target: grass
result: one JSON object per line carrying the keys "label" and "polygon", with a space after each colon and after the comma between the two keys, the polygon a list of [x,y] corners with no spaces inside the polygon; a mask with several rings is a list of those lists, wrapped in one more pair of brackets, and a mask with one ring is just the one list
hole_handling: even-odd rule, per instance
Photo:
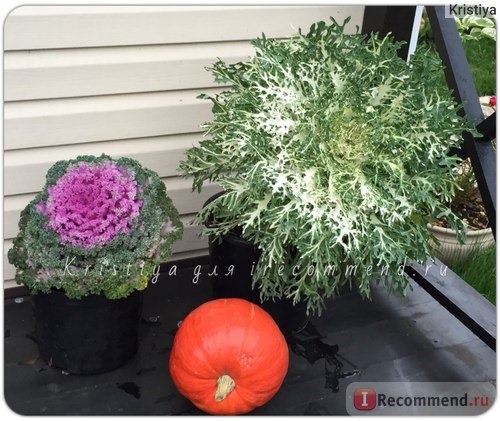
{"label": "grass", "polygon": [[[486,38],[481,38],[477,40],[470,39],[462,41],[467,59],[473,78],[479,96],[496,95],[496,41]],[[428,19],[424,14],[423,25],[420,30],[419,39],[419,43],[424,43],[435,47],[432,33]]]}
{"label": "grass", "polygon": [[455,259],[449,266],[451,270],[457,274],[480,293],[488,299],[491,303],[496,304],[496,245],[482,250],[478,249],[474,250],[469,256],[464,259]]}
{"label": "grass", "polygon": [[495,41],[484,38],[479,40],[467,40],[463,42],[466,55],[479,96],[491,95],[496,93],[496,45]]}

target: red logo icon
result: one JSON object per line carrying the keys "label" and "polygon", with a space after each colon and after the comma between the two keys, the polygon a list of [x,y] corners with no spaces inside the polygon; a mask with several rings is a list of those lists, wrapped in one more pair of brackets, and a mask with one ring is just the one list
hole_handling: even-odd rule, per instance
{"label": "red logo icon", "polygon": [[359,388],[354,391],[354,407],[358,410],[373,410],[376,406],[376,393],[374,389],[366,388]]}

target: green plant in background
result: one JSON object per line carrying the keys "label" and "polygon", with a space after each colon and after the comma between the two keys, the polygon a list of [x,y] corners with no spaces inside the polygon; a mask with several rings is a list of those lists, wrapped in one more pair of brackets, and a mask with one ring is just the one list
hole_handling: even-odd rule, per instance
{"label": "green plant in background", "polygon": [[[469,159],[464,159],[456,169],[457,176],[456,181],[458,187],[454,196],[449,202],[443,202],[452,210],[454,214],[460,217],[467,225],[469,230],[474,230],[485,229],[489,226],[488,221],[475,176]],[[447,223],[446,218],[443,218],[438,225],[447,227]]]}
{"label": "green plant in background", "polygon": [[79,298],[91,294],[102,294],[112,299],[125,297],[135,290],[144,289],[158,265],[170,256],[172,243],[182,236],[183,227],[176,209],[166,193],[165,185],[156,173],[141,166],[138,161],[127,158],[113,159],[106,155],[98,156],[81,156],[73,160],[56,162],[48,171],[44,188],[22,211],[19,226],[19,232],[8,255],[9,262],[16,267],[16,282],[27,286],[34,293],[40,292],[49,293],[52,288],[61,289],[71,298]]}
{"label": "green plant in background", "polygon": [[470,255],[465,258],[458,256],[450,263],[450,269],[456,273],[470,285],[494,304],[496,303],[496,247],[494,246],[486,249],[480,248],[475,249]]}
{"label": "green plant in background", "polygon": [[458,31],[462,39],[467,40],[473,40],[477,41],[483,39],[489,39],[495,42],[496,40],[496,33],[495,20],[471,15],[463,18],[454,17],[456,22]]}
{"label": "green plant in background", "polygon": [[460,202],[467,202],[471,200],[471,196],[477,192],[478,188],[476,180],[472,169],[472,165],[469,159],[464,159],[457,168],[457,182],[458,188],[453,199]]}
{"label": "green plant in background", "polygon": [[496,94],[496,41],[484,38],[479,40],[463,40],[463,44],[475,85],[479,96],[487,96]]}
{"label": "green plant in background", "polygon": [[[461,19],[455,18],[458,29],[477,91],[479,96],[495,95],[496,91],[496,25],[494,19],[483,18],[472,16],[468,16]],[[432,33],[428,17],[424,12],[422,19],[419,35],[419,42],[430,46],[435,49]],[[443,75],[443,83],[446,83]],[[438,55],[437,50],[434,54]]]}
{"label": "green plant in background", "polygon": [[[285,40],[268,39],[264,35],[252,42],[257,54],[249,61],[228,65],[218,60],[211,69],[217,81],[231,86],[220,94],[201,96],[213,102],[213,121],[204,125],[207,138],[190,150],[180,167],[182,174],[194,177],[193,188],[199,191],[206,180],[218,182],[227,192],[199,212],[197,223],[203,223],[212,215],[215,219],[203,234],[219,236],[230,231],[241,231],[242,237],[256,244],[262,253],[253,277],[264,299],[284,296],[308,302],[308,310],[320,310],[325,298],[332,296],[341,285],[353,281],[363,296],[370,296],[370,280],[381,279],[388,289],[404,292],[408,282],[400,269],[405,260],[424,262],[429,255],[427,222],[446,214],[458,233],[463,233],[463,225],[437,197],[451,199],[455,192],[453,170],[459,159],[448,155],[450,148],[458,145],[463,131],[471,126],[456,114],[458,107],[440,81],[441,63],[427,48],[418,48],[409,65],[396,55],[400,44],[387,37],[344,34],[344,26],[334,22],[330,25],[320,22],[313,25],[307,34],[300,33]],[[345,276],[347,266],[351,265],[351,276]]]}

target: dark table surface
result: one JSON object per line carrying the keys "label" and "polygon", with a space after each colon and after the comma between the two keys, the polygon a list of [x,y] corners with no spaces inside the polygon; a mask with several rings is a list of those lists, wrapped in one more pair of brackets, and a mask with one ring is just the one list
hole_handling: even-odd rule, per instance
{"label": "dark table surface", "polygon": [[[496,354],[484,344],[418,286],[413,283],[413,290],[404,298],[389,294],[374,284],[372,301],[364,300],[354,293],[345,294],[328,302],[327,309],[321,317],[311,317],[306,330],[290,339],[290,364],[288,373],[280,390],[270,402],[251,413],[257,415],[346,415],[346,388],[352,381],[403,381],[414,382],[437,381],[496,381]],[[5,300],[5,361],[4,384],[6,402],[12,410],[20,414],[61,415],[139,415],[202,414],[177,392],[168,374],[167,363],[177,325],[192,309],[211,298],[211,286],[205,270],[198,283],[193,284],[193,268],[184,268],[175,276],[163,275],[145,290],[139,350],[135,357],[119,369],[105,374],[85,376],[71,375],[47,365],[39,359],[34,336],[34,323],[29,297]]]}

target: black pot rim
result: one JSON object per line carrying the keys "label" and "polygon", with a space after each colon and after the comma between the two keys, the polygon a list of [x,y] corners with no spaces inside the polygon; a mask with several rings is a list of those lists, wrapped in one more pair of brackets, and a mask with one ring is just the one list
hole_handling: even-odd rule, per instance
{"label": "black pot rim", "polygon": [[[256,245],[236,234],[232,232],[228,232],[222,236],[224,240],[234,245],[254,250],[259,249]],[[227,193],[224,189],[223,191],[216,193],[206,200],[206,201],[202,206],[205,207],[212,202]],[[209,227],[209,223],[205,222],[205,226]]]}
{"label": "black pot rim", "polygon": [[108,299],[102,294],[92,294],[84,296],[80,298],[71,298],[67,296],[64,290],[55,288],[52,288],[50,293],[38,292],[36,294],[32,294],[33,299],[47,301],[53,303],[50,305],[61,306],[80,306],[84,305],[90,307],[101,307],[104,305],[115,305],[120,302],[124,302],[126,300],[132,300],[136,297],[140,297],[142,291],[136,290],[132,291],[128,296],[116,299]]}

